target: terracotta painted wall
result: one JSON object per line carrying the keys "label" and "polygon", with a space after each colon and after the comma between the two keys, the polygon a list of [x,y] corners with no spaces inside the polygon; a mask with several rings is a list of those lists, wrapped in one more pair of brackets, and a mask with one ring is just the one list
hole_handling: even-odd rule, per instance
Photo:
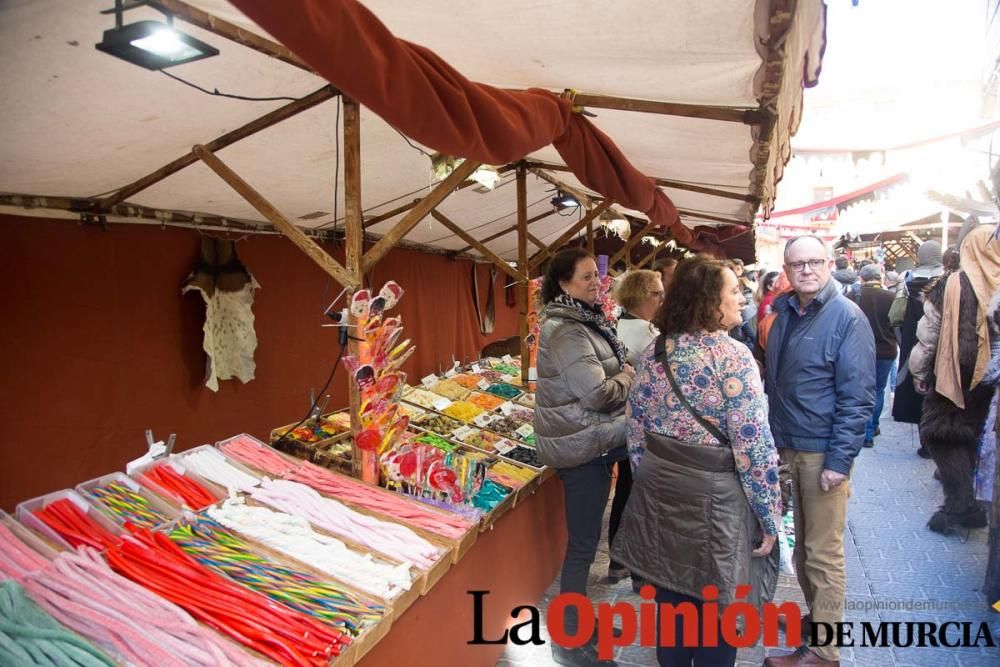
{"label": "terracotta painted wall", "polygon": [[[2,288],[3,326],[0,330],[0,413],[3,430],[0,451],[0,506],[9,512],[17,502],[116,470],[145,451],[144,430],[151,427],[158,438],[176,431],[178,451],[244,431],[265,439],[271,428],[301,419],[308,407],[309,387],[321,388],[337,355],[336,328],[322,328],[322,310],[341,289],[282,236],[253,236],[238,243],[239,256],[261,285],[254,306],[258,341],[256,379],[244,386],[237,381],[223,381],[217,394],[204,387],[205,355],[201,348],[204,306],[197,294],[180,295],[180,287],[197,259],[201,237],[194,231],[134,225],[110,225],[108,232],[66,221],[0,216],[0,284]],[[471,298],[471,263],[413,251],[394,250],[368,276],[376,290],[386,279],[395,279],[407,292],[397,310],[418,349],[405,368],[413,381],[450,363],[451,357],[474,358],[485,343],[517,334],[517,307],[506,307],[502,276],[496,280],[496,328],[493,336],[480,336]],[[331,385],[331,408],[346,405],[346,379],[340,370]],[[488,267],[478,267],[485,305]]]}

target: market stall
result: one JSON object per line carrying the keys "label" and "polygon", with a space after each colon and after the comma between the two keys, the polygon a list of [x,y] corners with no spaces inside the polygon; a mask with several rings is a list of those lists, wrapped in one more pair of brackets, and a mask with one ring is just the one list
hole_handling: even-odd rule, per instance
{"label": "market stall", "polygon": [[[87,546],[79,568],[102,565],[272,661],[403,664],[419,650],[420,664],[492,664],[500,648],[469,647],[465,635],[430,631],[443,615],[468,621],[472,606],[466,590],[491,590],[488,635],[502,632],[510,609],[536,599],[555,576],[565,539],[558,483],[533,452],[529,281],[565,245],[616,229],[611,273],[656,258],[656,248],[670,240],[677,248],[752,256],[754,212],[769,209],[797,125],[803,85],[815,83],[823,41],[823,3],[759,1],[734,12],[712,2],[696,11],[653,4],[627,10],[644,12],[648,34],[625,29],[600,47],[605,70],[567,46],[591,35],[597,17],[627,9],[600,2],[559,13],[566,26],[552,40],[543,7],[514,16],[496,30],[467,30],[495,19],[491,8],[351,2],[287,5],[157,0],[143,7],[119,6],[116,27],[92,5],[49,2],[3,8],[6,29],[40,36],[0,65],[18,93],[3,101],[3,136],[12,158],[0,168],[0,201],[13,274],[33,270],[34,279],[9,300],[13,325],[5,333],[9,433],[20,446],[5,449],[4,502],[57,550]],[[225,42],[224,55],[155,74],[79,46],[120,25],[167,14],[201,40]],[[211,326],[200,330],[220,276],[237,264],[246,313],[258,295],[252,332],[261,364],[238,363],[237,383],[212,374],[220,349],[210,347]],[[400,305],[418,351],[407,361],[373,307],[384,284],[403,286],[414,306]],[[299,648],[219,615],[218,596],[236,599],[290,635],[312,627],[314,640]],[[127,472],[139,423],[186,438],[173,456]],[[325,380],[342,412],[319,408],[325,387],[307,403],[306,388],[322,386],[338,336],[301,315],[344,309],[347,342]],[[388,75],[409,83],[409,99],[370,84],[386,75],[359,63],[371,62],[375,43],[400,58]],[[522,341],[520,358],[481,360],[474,354],[491,338],[517,333]],[[435,75],[456,81],[463,94],[419,89],[416,72],[430,61]],[[477,300],[517,293],[490,328],[483,319]],[[310,561],[304,545],[337,542],[346,561]],[[178,285],[199,245],[200,259],[186,284],[206,300],[179,305]],[[127,656],[130,641],[80,626],[101,648]],[[517,75],[495,54],[540,49]],[[218,655],[232,649],[210,633],[199,650]],[[256,532],[264,524],[296,526],[294,544],[284,531]],[[393,549],[382,536],[405,534],[410,550]],[[478,263],[496,268],[484,295]],[[18,577],[47,569],[33,556]],[[68,318],[78,332],[69,347],[61,325]],[[552,203],[569,192],[575,199],[570,212]],[[211,88],[256,88],[234,98]],[[170,562],[173,578],[159,578],[157,567]],[[673,44],[698,43],[698,57]],[[349,576],[367,557],[366,576]]]}

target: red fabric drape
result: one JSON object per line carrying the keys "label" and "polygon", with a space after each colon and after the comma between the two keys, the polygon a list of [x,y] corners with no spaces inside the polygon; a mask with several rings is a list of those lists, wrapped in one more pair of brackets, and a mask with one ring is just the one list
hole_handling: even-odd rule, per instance
{"label": "red fabric drape", "polygon": [[611,140],[580,114],[572,113],[572,102],[544,90],[508,91],[471,81],[426,48],[396,38],[377,17],[355,0],[233,0],[233,4],[308,63],[315,71],[408,136],[443,153],[496,165],[520,159],[551,142],[567,165],[586,186],[627,207],[642,211],[659,226],[668,227],[677,241],[692,248],[698,245],[694,234],[681,223],[674,204],[653,182],[633,167]]}

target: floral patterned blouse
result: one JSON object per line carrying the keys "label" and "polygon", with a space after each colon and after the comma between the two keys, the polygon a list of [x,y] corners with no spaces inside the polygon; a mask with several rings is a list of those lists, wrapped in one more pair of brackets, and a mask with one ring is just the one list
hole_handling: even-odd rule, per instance
{"label": "floral patterned blouse", "polygon": [[[675,379],[685,398],[707,420],[728,436],[732,447],[741,484],[752,509],[767,534],[775,536],[780,518],[780,492],[778,482],[778,456],[769,427],[766,399],[757,369],[749,349],[723,332],[675,335],[666,336],[665,348]],[[645,431],[666,435],[688,443],[699,442],[721,444],[672,396],[673,390],[660,365],[654,358],[655,341],[640,356],[639,367],[630,393],[627,410],[627,434],[629,455],[633,469],[639,465],[645,451]]]}

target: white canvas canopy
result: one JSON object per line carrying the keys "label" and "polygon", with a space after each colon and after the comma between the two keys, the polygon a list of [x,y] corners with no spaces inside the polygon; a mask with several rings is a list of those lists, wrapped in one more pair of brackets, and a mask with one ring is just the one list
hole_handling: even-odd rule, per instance
{"label": "white canvas canopy", "polygon": [[[722,225],[729,220],[751,225],[758,205],[768,211],[801,113],[801,86],[817,79],[825,37],[823,0],[706,0],[695,3],[666,3],[650,0],[610,3],[593,0],[491,3],[473,2],[367,0],[365,4],[398,36],[434,50],[472,80],[510,88],[574,89],[588,96],[675,103],[760,112],[774,124],[758,124],[591,107],[592,121],[615,141],[631,162],[648,176],[733,193],[740,199],[665,186],[689,227]],[[0,105],[0,140],[5,158],[0,165],[0,211],[33,215],[77,217],[57,200],[20,199],[9,195],[84,198],[110,193],[229,131],[287,104],[290,100],[249,101],[209,96],[157,72],[149,71],[101,53],[93,46],[115,19],[100,13],[112,0],[8,0],[1,4],[0,76],[7,88]],[[344,211],[343,164],[338,151],[338,100],[332,99],[221,150],[218,156],[301,228],[331,229]],[[318,76],[176,19],[178,28],[220,49],[221,55],[165,71],[205,88],[243,96],[301,98],[326,84]],[[425,195],[431,186],[430,160],[373,113],[361,111],[362,208],[367,219]],[[164,211],[185,211],[271,227],[256,210],[200,162],[195,163],[127,199],[131,203]],[[437,209],[480,239],[513,226],[517,215],[511,171],[493,193],[466,187],[445,200]],[[406,240],[451,251],[468,245],[429,217],[408,234]],[[189,4],[261,35],[262,31],[223,0],[197,0]],[[528,217],[549,211],[553,185],[540,178],[528,176]],[[552,215],[532,225],[529,231],[544,243],[554,241],[577,218]],[[485,244],[505,260],[517,257],[514,234]],[[163,16],[149,6],[126,12],[125,23]],[[792,21],[781,43],[767,44],[768,26]],[[528,159],[559,164],[559,154],[547,146]],[[377,235],[390,229],[401,214],[365,229]],[[582,187],[571,173],[550,172],[571,186]]]}

